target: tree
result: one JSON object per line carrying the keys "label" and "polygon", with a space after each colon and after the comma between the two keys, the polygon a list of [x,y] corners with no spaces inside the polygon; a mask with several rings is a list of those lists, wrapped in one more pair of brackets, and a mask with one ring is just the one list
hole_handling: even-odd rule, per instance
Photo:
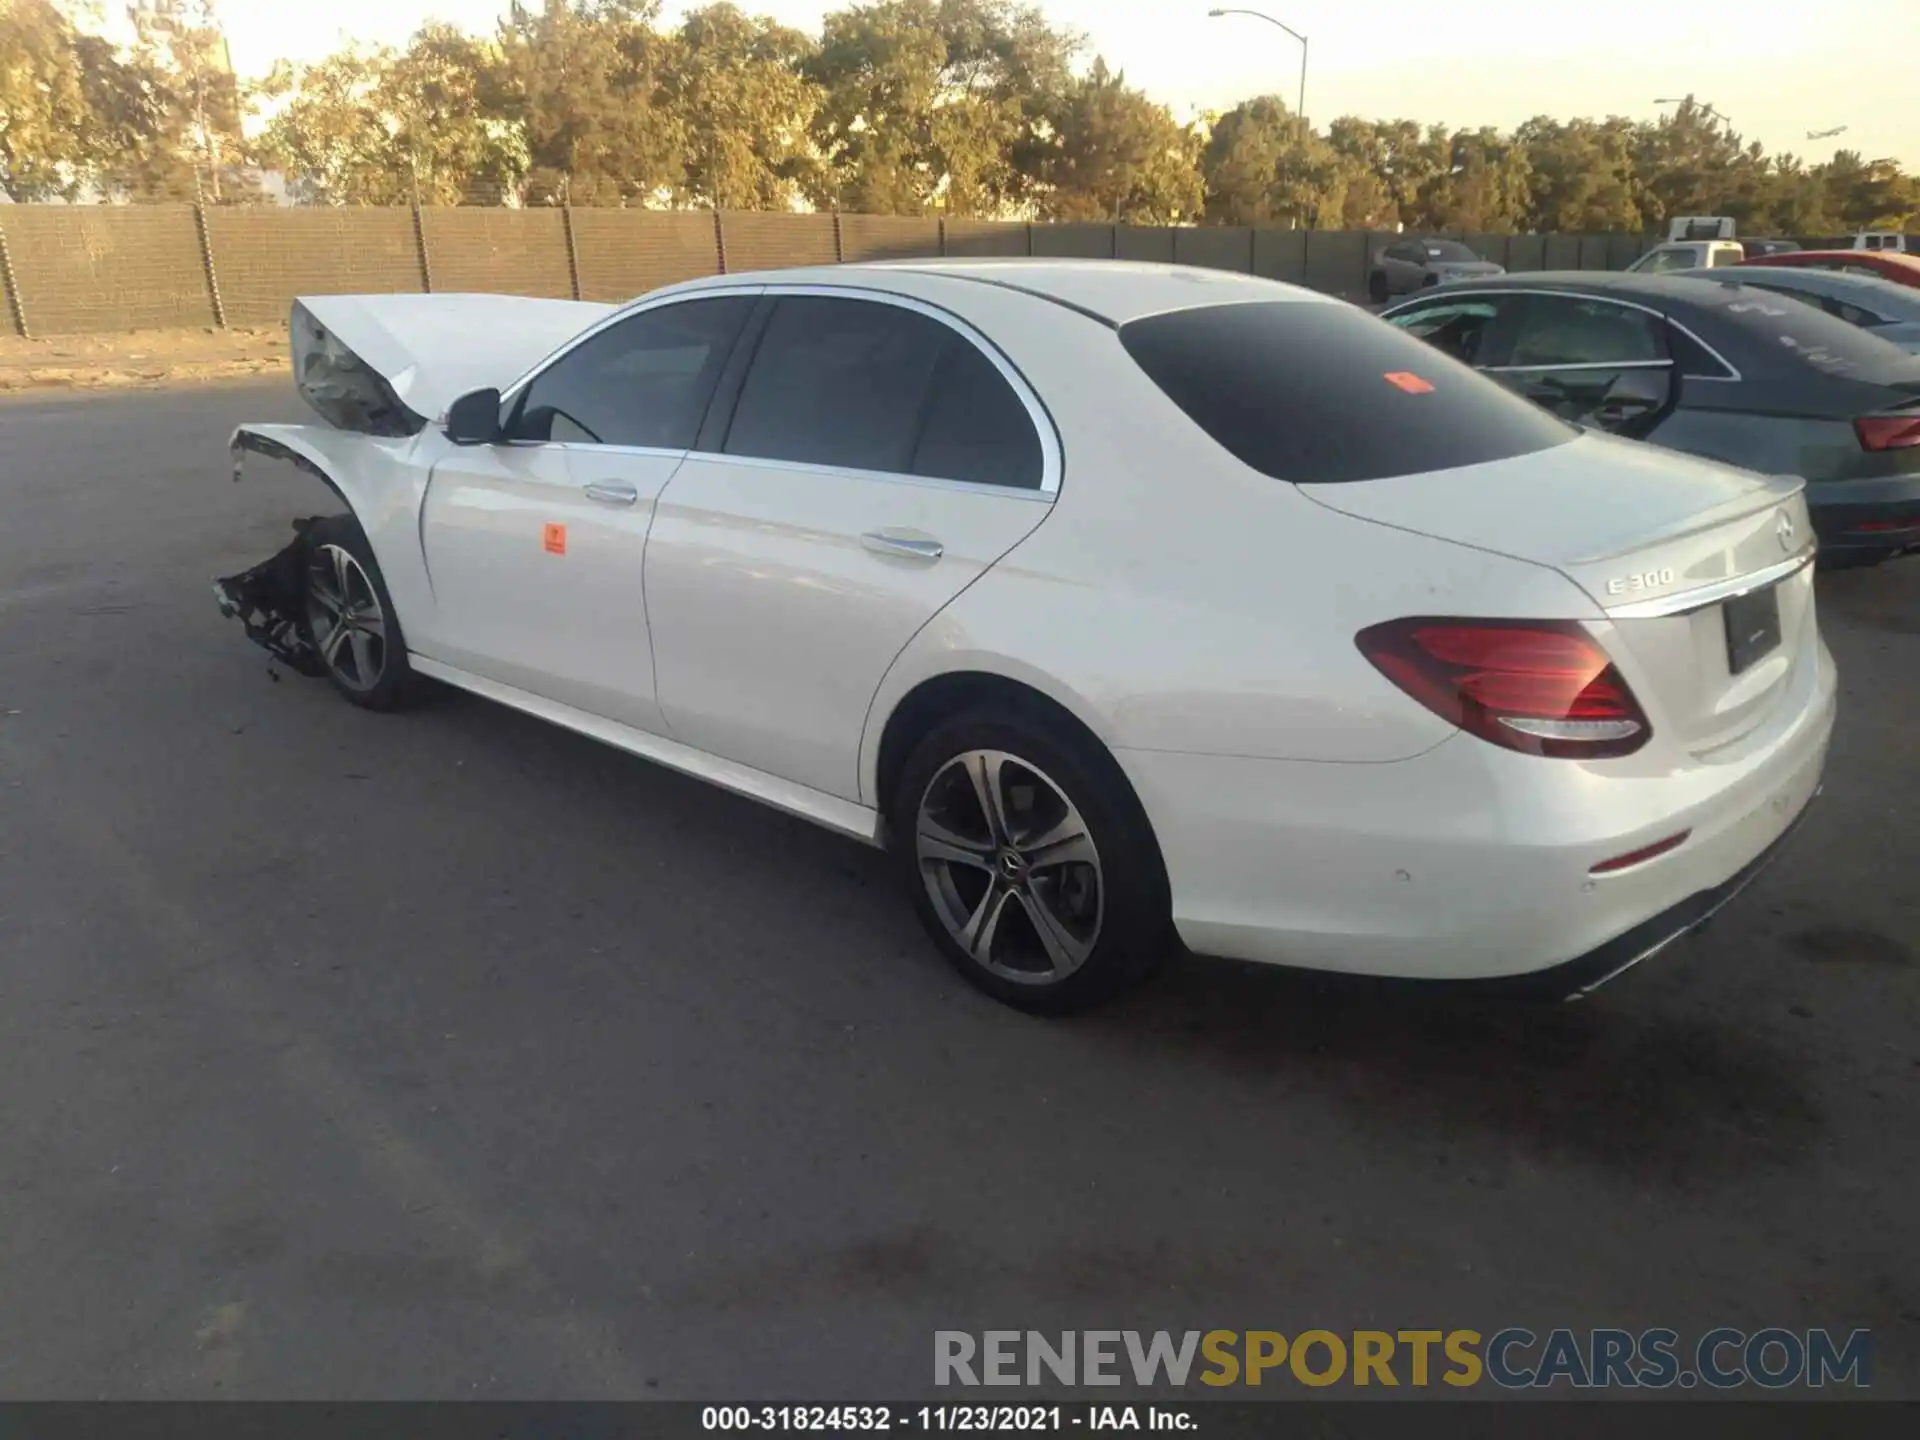
{"label": "tree", "polygon": [[442,23],[431,23],[416,34],[405,51],[384,67],[372,99],[387,137],[388,164],[397,171],[403,168],[418,203],[498,203],[518,196],[531,163],[524,126],[508,117],[508,80],[500,50]]}
{"label": "tree", "polygon": [[331,204],[365,203],[380,204],[405,203],[411,199],[410,174],[394,172],[390,141],[375,96],[395,57],[391,50],[348,47],[310,66],[296,68],[282,61],[260,88],[265,97],[287,100],[267,124],[260,147],[262,158],[282,170],[291,199],[304,203]]}
{"label": "tree", "polygon": [[1112,74],[1098,57],[1089,74],[1063,95],[1050,121],[1054,144],[1037,166],[1040,212],[1048,219],[1113,221],[1146,224],[1168,224],[1197,218],[1204,198],[1196,137],[1177,123],[1167,108],[1125,84],[1124,74]]}
{"label": "tree", "polygon": [[1052,29],[1036,10],[1004,0],[884,0],[825,16],[820,47],[803,68],[822,91],[812,135],[823,163],[811,188],[817,203],[876,213],[919,214],[936,207],[956,215],[1000,214],[1030,198],[1051,149],[1045,121],[1070,84],[1069,63],[1080,44],[1078,37]]}
{"label": "tree", "polygon": [[1820,171],[1828,208],[1847,230],[1901,228],[1920,211],[1920,189],[1916,189],[1914,178],[1903,174],[1895,161],[1882,159],[1866,162],[1856,151],[1839,151]]}
{"label": "tree", "polygon": [[67,17],[46,0],[0,0],[0,190],[15,201],[73,199],[83,187],[96,157],[85,75],[75,33]]}
{"label": "tree", "polygon": [[109,96],[120,106],[117,118],[126,143],[99,165],[99,180],[105,189],[139,200],[203,200],[214,203],[258,198],[246,167],[248,147],[242,128],[242,96],[212,0],[140,0],[128,11],[136,36],[133,50],[107,88],[96,93]]}
{"label": "tree", "polygon": [[1419,192],[1419,225],[1430,230],[1511,233],[1523,225],[1531,205],[1532,167],[1526,150],[1489,126],[1472,132],[1457,131],[1446,145],[1447,166],[1427,181]]}
{"label": "tree", "polygon": [[669,42],[654,28],[659,0],[546,0],[537,13],[516,1],[500,27],[503,73],[502,118],[519,125],[525,137],[529,169],[525,196],[529,202],[622,205],[668,195],[685,182],[685,130],[669,101],[663,78]]}
{"label": "tree", "polygon": [[1343,211],[1346,175],[1340,155],[1298,121],[1279,97],[1270,95],[1243,102],[1214,120],[1201,154],[1206,217],[1217,223],[1236,225],[1313,224],[1320,215],[1331,220]]}
{"label": "tree", "polygon": [[[1570,233],[1643,230],[1640,196],[1645,189],[1636,162],[1635,132],[1630,122],[1616,118],[1601,123],[1582,119],[1564,123],[1542,116],[1524,123],[1515,133],[1515,143],[1523,150],[1530,173],[1531,205],[1526,216],[1528,230]],[[1690,213],[1660,209],[1665,202],[1656,197],[1654,214],[1646,220],[1656,224],[1661,213]]]}
{"label": "tree", "polygon": [[813,174],[809,127],[820,102],[819,87],[802,72],[815,47],[808,36],[764,18],[749,18],[731,3],[717,3],[687,14],[664,67],[664,93],[687,145],[679,198],[687,203],[726,209],[788,209]]}

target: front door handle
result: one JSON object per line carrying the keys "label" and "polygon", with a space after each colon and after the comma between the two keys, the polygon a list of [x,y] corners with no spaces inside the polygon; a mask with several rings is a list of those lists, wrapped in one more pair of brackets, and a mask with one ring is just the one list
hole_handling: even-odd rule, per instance
{"label": "front door handle", "polygon": [[600,503],[622,506],[630,506],[638,500],[638,491],[634,486],[624,484],[597,482],[587,484],[584,488],[587,497]]}
{"label": "front door handle", "polygon": [[941,558],[945,550],[941,542],[930,537],[903,535],[883,531],[866,533],[861,536],[861,544],[869,550],[878,553],[932,561]]}

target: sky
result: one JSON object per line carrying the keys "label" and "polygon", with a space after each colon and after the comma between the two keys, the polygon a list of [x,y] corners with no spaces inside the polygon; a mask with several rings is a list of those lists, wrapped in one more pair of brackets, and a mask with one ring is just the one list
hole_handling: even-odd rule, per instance
{"label": "sky", "polygon": [[[1536,114],[1654,117],[1659,99],[1691,93],[1770,149],[1822,160],[1840,145],[1920,172],[1920,92],[1911,58],[1920,54],[1920,4],[1913,0],[1824,0],[1817,6],[1687,6],[1683,0],[1586,0],[1580,5],[1539,0],[1257,0],[1255,5],[1309,38],[1306,113],[1318,125],[1340,114],[1507,129]],[[1212,0],[1040,0],[1052,23],[1087,35],[1090,49],[1184,119],[1269,90],[1294,101],[1302,49],[1284,30],[1246,16],[1207,18]],[[263,73],[276,57],[315,60],[349,38],[398,44],[428,19],[443,19],[475,31],[490,29],[506,0],[221,0],[235,66],[244,74]],[[831,5],[794,0],[740,0],[742,8],[812,32]],[[1844,125],[1843,135],[1815,141],[1806,136]],[[668,21],[691,7],[667,0]]]}

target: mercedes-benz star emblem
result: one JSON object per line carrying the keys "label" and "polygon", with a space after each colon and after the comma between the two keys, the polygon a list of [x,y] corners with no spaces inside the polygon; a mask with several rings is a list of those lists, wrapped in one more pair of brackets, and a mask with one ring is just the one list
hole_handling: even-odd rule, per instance
{"label": "mercedes-benz star emblem", "polygon": [[1796,530],[1795,520],[1787,510],[1781,510],[1778,516],[1775,528],[1776,535],[1783,550],[1790,550],[1793,544]]}

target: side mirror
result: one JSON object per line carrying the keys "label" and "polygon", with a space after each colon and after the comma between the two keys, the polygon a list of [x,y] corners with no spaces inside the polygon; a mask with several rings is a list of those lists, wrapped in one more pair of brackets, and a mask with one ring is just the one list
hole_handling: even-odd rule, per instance
{"label": "side mirror", "polygon": [[501,394],[498,389],[489,387],[464,394],[449,405],[443,432],[457,445],[480,445],[496,443],[502,435],[500,420]]}
{"label": "side mirror", "polygon": [[1647,367],[1624,370],[1616,376],[1590,418],[1592,424],[1609,431],[1619,431],[1666,407],[1671,397],[1672,371],[1670,367]]}

